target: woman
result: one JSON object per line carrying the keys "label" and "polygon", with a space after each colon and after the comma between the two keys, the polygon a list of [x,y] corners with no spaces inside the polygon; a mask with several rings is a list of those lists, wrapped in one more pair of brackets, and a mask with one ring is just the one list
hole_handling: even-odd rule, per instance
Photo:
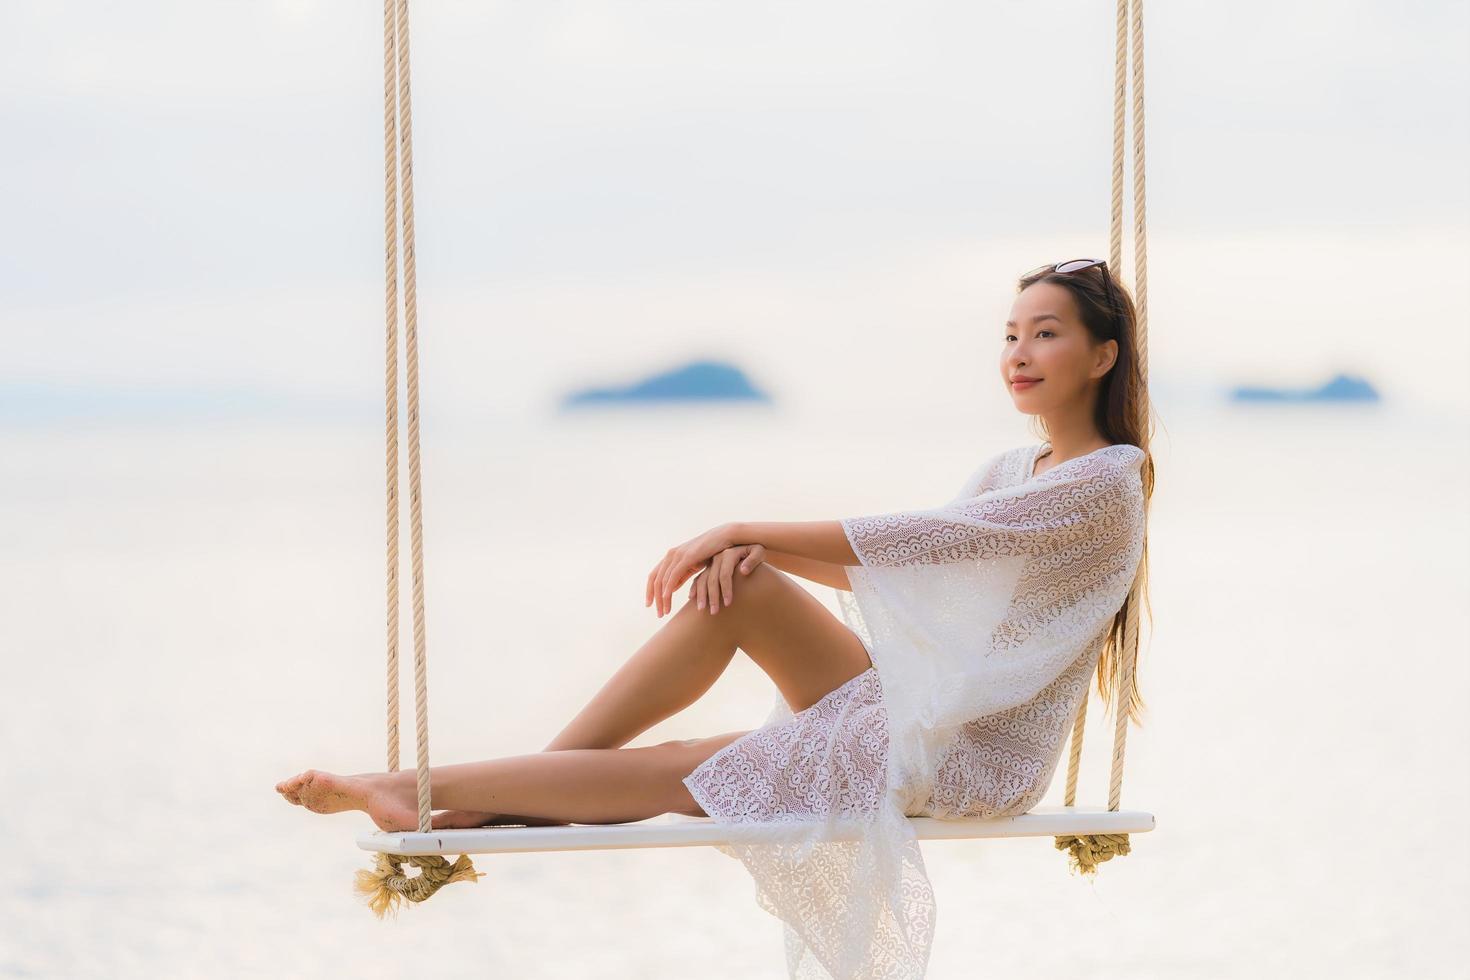
{"label": "woman", "polygon": [[[759,904],[785,921],[792,976],[922,976],[932,936],[935,906],[907,815],[988,816],[1025,812],[1043,796],[1094,667],[1104,692],[1116,669],[1125,601],[1143,559],[1145,512],[1153,481],[1145,428],[1146,402],[1131,299],[1099,259],[1044,266],[1022,277],[1003,336],[998,369],[1017,409],[1040,419],[1049,442],[991,456],[943,507],[829,521],[723,524],[669,551],[648,576],[645,600],[661,617],[671,611],[671,595],[694,575],[686,602],[541,753],[431,768],[433,827],[627,822],[670,812],[713,817],[729,826],[731,843],[720,850],[743,861],[756,879]],[[629,749],[626,742],[698,700],[741,649],[770,676],[780,694],[761,728]],[[308,770],[276,785],[287,800],[318,812],[364,809],[382,830],[417,827],[415,772],[344,775]],[[785,572],[838,590],[841,621]],[[744,832],[774,822],[793,828],[781,843]],[[854,817],[861,830],[840,840],[835,827]]]}

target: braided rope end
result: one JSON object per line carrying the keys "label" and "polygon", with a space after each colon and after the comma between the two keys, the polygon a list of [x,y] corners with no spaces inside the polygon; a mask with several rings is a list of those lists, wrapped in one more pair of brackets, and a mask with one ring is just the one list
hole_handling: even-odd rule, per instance
{"label": "braided rope end", "polygon": [[1079,872],[1085,876],[1095,876],[1098,865],[1117,856],[1130,854],[1129,834],[1097,834],[1093,835],[1060,835],[1055,838],[1055,848],[1069,851],[1069,866],[1074,874]]}
{"label": "braided rope end", "polygon": [[[389,911],[395,912],[402,901],[423,902],[445,885],[460,881],[475,881],[485,873],[475,871],[470,856],[462,854],[452,865],[441,855],[397,855],[378,851],[374,868],[357,870],[353,889],[364,896],[367,904],[380,920]],[[421,869],[419,875],[411,877],[404,873],[403,866],[405,860]]]}

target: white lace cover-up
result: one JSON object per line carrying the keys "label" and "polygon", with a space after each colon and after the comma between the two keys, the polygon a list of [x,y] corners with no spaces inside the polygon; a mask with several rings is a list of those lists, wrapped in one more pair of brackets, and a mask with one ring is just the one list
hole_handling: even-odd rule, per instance
{"label": "white lace cover-up", "polygon": [[[836,590],[843,618],[867,649],[874,665],[795,715],[779,695],[764,724],[716,752],[683,781],[703,810],[724,826],[730,840],[718,850],[744,863],[755,882],[758,905],[783,921],[789,977],[796,980],[918,980],[926,974],[936,917],[934,896],[908,816],[986,817],[1027,812],[1045,795],[1072,720],[1086,692],[1111,621],[1127,597],[1143,550],[1142,449],[1114,444],[1032,475],[1044,444],[1013,449],[989,458],[965,483],[957,497],[941,507],[843,519],[842,526],[861,565],[846,567],[852,591]],[[857,822],[858,834],[837,835],[837,821]]]}

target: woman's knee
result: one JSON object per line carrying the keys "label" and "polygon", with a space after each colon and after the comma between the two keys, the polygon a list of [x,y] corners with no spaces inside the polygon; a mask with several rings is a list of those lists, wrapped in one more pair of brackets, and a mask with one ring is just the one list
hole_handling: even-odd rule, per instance
{"label": "woman's knee", "polygon": [[680,612],[685,608],[702,621],[718,628],[729,625],[753,612],[758,614],[768,608],[792,588],[799,588],[779,570],[762,563],[749,573],[733,572],[728,597],[724,597],[724,585],[720,585],[722,600],[717,610],[712,613],[708,608],[699,608],[694,596],[690,594]]}
{"label": "woman's knee", "polygon": [[770,590],[791,584],[790,579],[783,572],[766,562],[763,562],[746,575],[736,571],[735,576],[737,585],[741,583],[746,584],[748,590]]}
{"label": "woman's knee", "polygon": [[741,730],[713,736],[699,738],[670,740],[659,743],[659,747],[665,750],[673,773],[682,779],[720,750],[747,734],[751,730]]}
{"label": "woman's knee", "polygon": [[789,594],[791,589],[799,587],[782,572],[763,562],[749,573],[734,572],[731,585],[730,605],[722,607],[719,614],[733,610],[748,611],[761,608]]}

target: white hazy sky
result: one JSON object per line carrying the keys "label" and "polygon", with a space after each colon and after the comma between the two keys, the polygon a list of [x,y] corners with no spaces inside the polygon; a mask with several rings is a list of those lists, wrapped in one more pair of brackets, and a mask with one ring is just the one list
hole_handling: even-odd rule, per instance
{"label": "white hazy sky", "polygon": [[[731,357],[786,403],[818,410],[834,400],[921,394],[943,407],[1002,397],[995,361],[1017,274],[1047,260],[1106,253],[1112,117],[1112,3],[926,2],[413,2],[411,11],[421,341],[428,403],[453,414],[540,412],[569,385],[623,381],[693,356]],[[8,2],[0,10],[0,177],[5,235],[0,240],[0,409],[12,414],[47,384],[105,393],[130,388],[250,391],[374,404],[382,375],[382,7],[338,2]],[[1470,4],[1156,3],[1145,11],[1151,373],[1158,387],[1197,393],[1240,381],[1316,385],[1334,370],[1361,372],[1396,400],[1466,412],[1470,395]]]}

